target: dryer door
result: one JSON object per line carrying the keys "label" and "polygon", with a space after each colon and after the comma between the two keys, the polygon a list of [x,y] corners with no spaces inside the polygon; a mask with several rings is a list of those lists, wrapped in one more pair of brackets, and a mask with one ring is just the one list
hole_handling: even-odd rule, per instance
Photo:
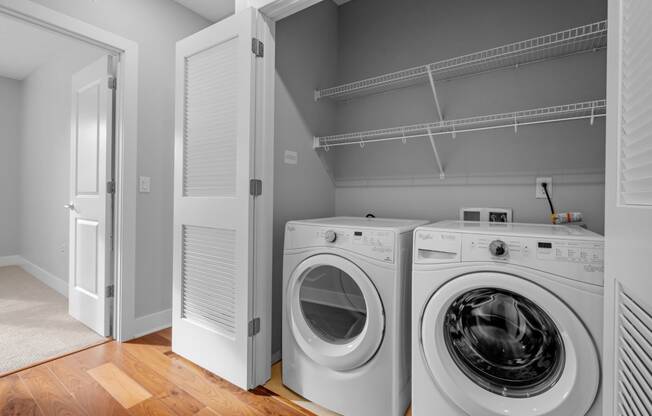
{"label": "dryer door", "polygon": [[309,258],[300,263],[290,278],[287,288],[287,319],[294,337],[306,355],[320,364],[336,370],[349,370],[365,364],[375,353],[382,342],[385,324],[384,310],[380,297],[373,283],[360,267],[350,261],[339,256],[328,254],[321,254]]}
{"label": "dryer door", "polygon": [[572,310],[550,292],[523,278],[503,273],[483,272],[464,275],[450,281],[433,294],[423,312],[421,323],[422,350],[434,381],[457,405],[469,414],[539,416],[584,415],[594,402],[599,383],[599,364],[596,349],[588,332]]}

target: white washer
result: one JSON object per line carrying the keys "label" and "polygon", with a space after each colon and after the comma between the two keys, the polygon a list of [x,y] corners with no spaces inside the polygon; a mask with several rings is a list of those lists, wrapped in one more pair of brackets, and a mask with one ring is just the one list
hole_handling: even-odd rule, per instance
{"label": "white washer", "polygon": [[338,217],[322,219],[288,222],[285,229],[283,307],[283,382],[288,387],[309,400],[341,414],[358,416],[403,415],[410,401],[410,305],[410,278],[412,230],[426,221]]}
{"label": "white washer", "polygon": [[414,233],[412,308],[413,312],[412,343],[413,415],[480,416],[566,416],[601,415],[600,370],[603,306],[603,237],[579,227],[571,226],[446,221],[418,228]]}

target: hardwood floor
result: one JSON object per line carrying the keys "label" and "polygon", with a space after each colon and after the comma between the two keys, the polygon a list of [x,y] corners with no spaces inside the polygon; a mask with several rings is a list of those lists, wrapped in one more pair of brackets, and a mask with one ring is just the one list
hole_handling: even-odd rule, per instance
{"label": "hardwood floor", "polygon": [[74,416],[78,415],[95,416],[129,415],[136,416],[174,415],[219,416],[243,415],[256,416],[306,416],[314,414],[262,386],[250,391],[244,391],[173,353],[170,348],[171,332],[167,329],[124,344],[110,342],[27,369],[0,379],[0,416],[36,415]]}

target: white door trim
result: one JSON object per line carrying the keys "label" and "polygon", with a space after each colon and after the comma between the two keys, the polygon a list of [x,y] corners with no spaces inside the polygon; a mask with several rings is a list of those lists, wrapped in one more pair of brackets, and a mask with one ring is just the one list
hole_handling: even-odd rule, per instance
{"label": "white door trim", "polygon": [[89,43],[103,48],[119,56],[118,81],[116,104],[116,148],[115,175],[116,185],[114,230],[115,240],[114,271],[115,293],[114,326],[113,337],[119,341],[126,341],[134,337],[135,321],[135,260],[136,176],[138,85],[138,45],[134,42],[74,18],[27,0],[0,0],[0,14],[4,14]]}
{"label": "white door trim", "polygon": [[307,8],[324,0],[235,0],[235,7],[236,13],[249,7],[257,9],[270,20],[275,22]]}

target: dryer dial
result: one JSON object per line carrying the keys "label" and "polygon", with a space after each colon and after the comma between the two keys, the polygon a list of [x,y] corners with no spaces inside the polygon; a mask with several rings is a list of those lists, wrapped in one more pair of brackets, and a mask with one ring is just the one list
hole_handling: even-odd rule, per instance
{"label": "dryer dial", "polygon": [[335,231],[331,230],[327,230],[324,235],[324,238],[326,242],[331,243],[335,242],[337,238],[337,235]]}
{"label": "dryer dial", "polygon": [[507,248],[507,244],[501,240],[495,240],[490,243],[489,248],[490,253],[494,256],[499,257],[505,257],[507,254],[508,249]]}

